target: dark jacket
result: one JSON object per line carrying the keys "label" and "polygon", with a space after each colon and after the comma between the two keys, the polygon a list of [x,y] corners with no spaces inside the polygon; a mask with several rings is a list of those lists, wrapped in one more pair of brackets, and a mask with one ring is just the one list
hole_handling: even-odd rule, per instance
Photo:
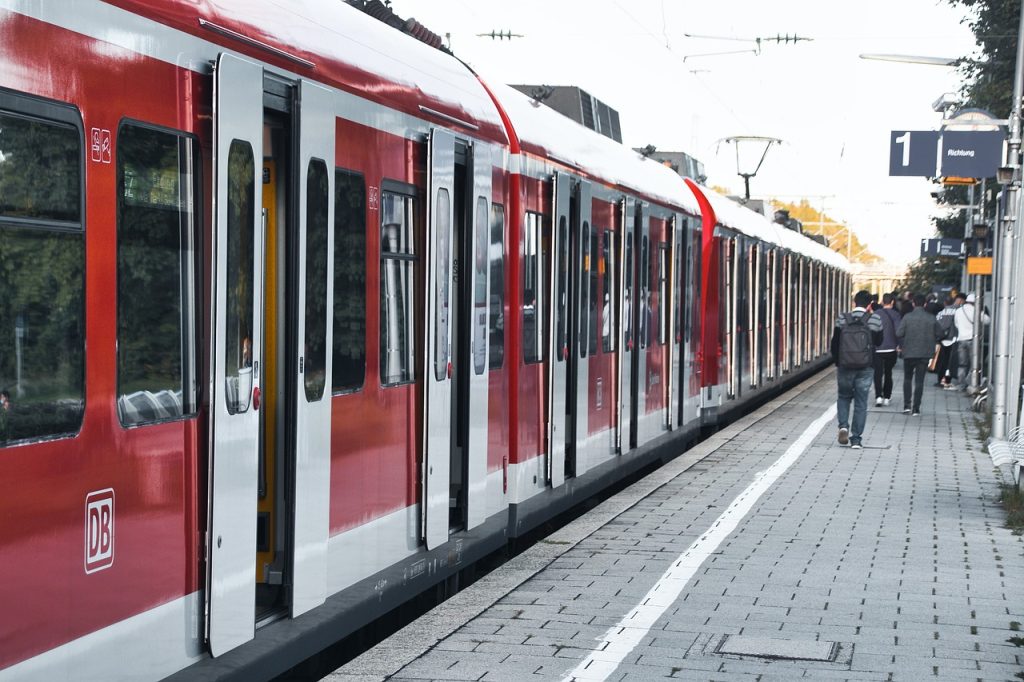
{"label": "dark jacket", "polygon": [[897,345],[896,331],[902,319],[901,314],[893,308],[882,308],[878,312],[883,324],[883,339],[881,343],[876,345],[876,351],[895,352]]}
{"label": "dark jacket", "polygon": [[[830,344],[830,350],[832,358],[834,364],[838,364],[840,337],[841,330],[846,324],[845,313],[836,320]],[[883,323],[878,313],[872,313],[868,320],[867,326],[871,333],[873,345],[876,349],[883,340]],[[857,318],[862,317],[867,312],[862,308],[854,308],[849,314]]]}
{"label": "dark jacket", "polygon": [[897,329],[896,334],[902,348],[904,358],[911,359],[931,358],[934,354],[936,344],[943,334],[943,330],[935,317],[922,308],[915,308],[909,315],[904,316]]}

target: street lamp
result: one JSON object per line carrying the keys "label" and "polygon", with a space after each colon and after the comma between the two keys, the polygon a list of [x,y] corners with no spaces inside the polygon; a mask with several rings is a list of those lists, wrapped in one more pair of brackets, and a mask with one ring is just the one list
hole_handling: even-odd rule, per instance
{"label": "street lamp", "polygon": [[745,194],[744,203],[749,202],[750,198],[750,178],[755,177],[761,166],[770,147],[774,144],[782,144],[782,140],[777,138],[761,136],[733,136],[718,141],[735,145],[737,174],[744,179]]}

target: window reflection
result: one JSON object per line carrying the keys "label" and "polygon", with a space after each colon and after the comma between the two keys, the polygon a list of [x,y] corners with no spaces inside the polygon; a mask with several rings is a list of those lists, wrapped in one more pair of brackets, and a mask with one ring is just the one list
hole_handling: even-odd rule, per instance
{"label": "window reflection", "polygon": [[320,160],[311,160],[307,174],[307,198],[305,305],[304,386],[307,402],[315,402],[322,398],[326,382],[326,351],[328,234],[329,185],[326,164]]}
{"label": "window reflection", "polygon": [[194,322],[191,307],[193,287],[193,206],[190,182],[191,172],[190,141],[179,135],[127,124],[119,131],[117,151],[118,165],[118,236],[117,253],[118,275],[118,409],[121,422],[125,425],[176,418],[195,410],[192,330]]}
{"label": "window reflection", "polygon": [[382,384],[389,385],[412,382],[414,377],[414,344],[413,311],[416,256],[413,245],[413,233],[415,201],[414,197],[383,191],[381,199],[381,230],[380,367]]}
{"label": "window reflection", "polygon": [[228,412],[232,414],[248,411],[253,382],[252,371],[254,296],[253,292],[255,211],[254,160],[251,145],[245,141],[233,140],[229,149],[228,166],[227,245],[227,289],[225,341],[226,401]]}
{"label": "window reflection", "polygon": [[[72,125],[21,116],[12,112],[0,111],[0,312],[0,446],[19,441],[77,433],[84,411],[84,241],[81,200],[82,145],[80,132]],[[61,116],[69,113],[61,107]]]}

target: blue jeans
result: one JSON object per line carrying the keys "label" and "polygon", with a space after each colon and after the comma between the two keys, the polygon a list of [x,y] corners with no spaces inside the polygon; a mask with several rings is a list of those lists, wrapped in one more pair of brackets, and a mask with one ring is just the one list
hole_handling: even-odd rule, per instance
{"label": "blue jeans", "polygon": [[[837,408],[838,423],[840,428],[850,428],[850,443],[860,443],[866,422],[868,395],[873,382],[874,374],[873,367],[858,369],[837,368],[838,393]],[[852,399],[854,407],[852,425],[849,418],[850,403]]]}

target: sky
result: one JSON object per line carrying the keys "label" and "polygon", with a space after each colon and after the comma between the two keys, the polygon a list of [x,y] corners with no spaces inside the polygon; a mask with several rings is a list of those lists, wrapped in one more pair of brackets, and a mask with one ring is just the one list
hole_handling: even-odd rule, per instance
{"label": "sky", "polygon": [[[955,68],[860,59],[862,53],[959,57],[977,54],[965,9],[952,7],[944,0],[865,0],[837,3],[814,0],[721,0],[709,3],[673,0],[391,0],[396,14],[415,18],[436,33],[447,36],[452,50],[488,81],[578,86],[620,111],[623,143],[636,148],[651,144],[663,151],[685,151],[704,162],[709,183],[742,195],[743,181],[736,173],[736,149],[723,138],[748,135],[780,138],[784,143],[771,148],[751,186],[751,196],[794,202],[804,198],[836,220],[849,226],[873,253],[902,265],[919,257],[919,239],[934,236],[932,217],[939,212],[930,194],[937,187],[924,179],[888,176],[890,130],[937,130],[942,118],[931,106],[943,93],[959,91],[962,79]],[[813,41],[779,45],[763,41],[758,55],[753,38],[782,34],[805,36]],[[494,30],[523,34],[512,40],[494,40],[476,35]],[[739,50],[744,54],[697,56],[701,54]]]}

